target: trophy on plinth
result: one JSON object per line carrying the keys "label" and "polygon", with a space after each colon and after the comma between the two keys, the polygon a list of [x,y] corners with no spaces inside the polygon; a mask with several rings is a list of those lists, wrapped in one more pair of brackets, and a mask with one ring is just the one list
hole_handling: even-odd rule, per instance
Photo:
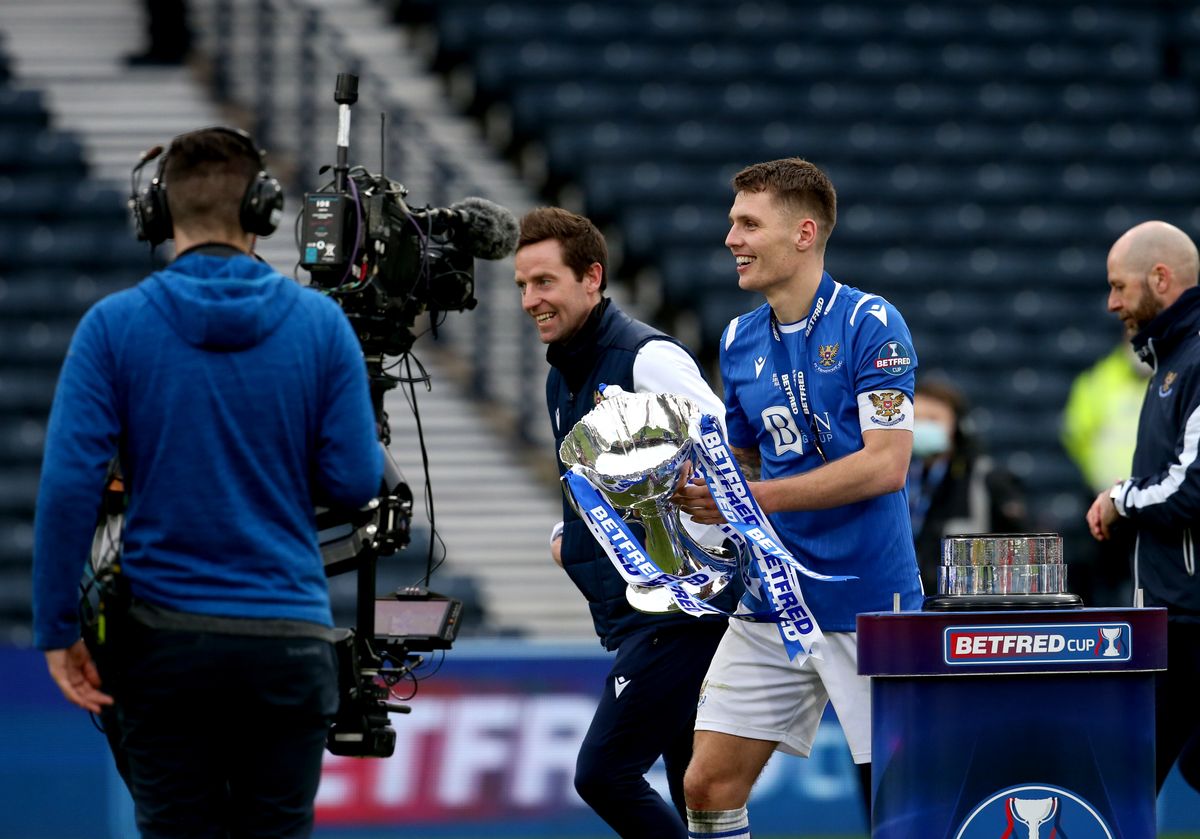
{"label": "trophy on plinth", "polygon": [[1067,592],[1067,567],[1063,561],[1062,536],[1053,533],[1013,534],[967,534],[946,536],[942,541],[942,561],[938,571],[938,594],[926,598],[923,608],[928,611],[1078,608],[1083,606],[1080,596]]}

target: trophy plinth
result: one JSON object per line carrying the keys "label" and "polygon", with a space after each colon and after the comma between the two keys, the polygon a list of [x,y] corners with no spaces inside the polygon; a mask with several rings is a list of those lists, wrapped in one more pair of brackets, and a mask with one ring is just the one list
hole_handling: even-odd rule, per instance
{"label": "trophy plinth", "polygon": [[1080,596],[1067,592],[1067,568],[1063,561],[1062,538],[1057,533],[1031,534],[969,534],[946,536],[942,542],[942,563],[939,567],[937,594],[926,598],[923,609],[930,611],[1080,608],[1083,604]]}

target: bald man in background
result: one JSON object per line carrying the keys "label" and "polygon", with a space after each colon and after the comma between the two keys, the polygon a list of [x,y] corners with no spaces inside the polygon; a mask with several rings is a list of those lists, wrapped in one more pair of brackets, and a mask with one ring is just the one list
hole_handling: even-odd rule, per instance
{"label": "bald man in background", "polygon": [[1200,791],[1200,715],[1195,708],[1194,687],[1200,677],[1200,577],[1196,576],[1196,540],[1200,535],[1200,348],[1200,260],[1195,243],[1181,230],[1162,221],[1148,221],[1129,230],[1114,243],[1108,256],[1109,310],[1120,318],[1137,354],[1154,370],[1139,417],[1137,443],[1132,466],[1133,476],[1100,493],[1087,513],[1088,527],[1096,540],[1109,539],[1115,527],[1134,529],[1132,564],[1134,590],[1143,589],[1146,606],[1166,607],[1168,614],[1168,667],[1156,679],[1156,766],[1158,790],[1177,760],[1181,774],[1192,788]]}

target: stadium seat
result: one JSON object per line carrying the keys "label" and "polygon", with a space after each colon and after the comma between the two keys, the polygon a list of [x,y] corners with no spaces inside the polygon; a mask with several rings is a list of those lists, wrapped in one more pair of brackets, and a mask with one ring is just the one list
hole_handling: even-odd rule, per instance
{"label": "stadium seat", "polygon": [[25,173],[37,171],[53,172],[60,176],[74,175],[84,177],[86,172],[78,142],[69,136],[58,132],[38,130],[32,131],[14,130],[6,124],[0,131],[0,173]]}
{"label": "stadium seat", "polygon": [[[18,461],[7,466],[5,473],[0,481],[0,516],[5,518],[14,517],[22,520],[31,521],[37,495],[38,465]],[[26,613],[28,610],[29,601],[26,601]]]}
{"label": "stadium seat", "polygon": [[664,294],[675,300],[694,299],[720,293],[728,289],[737,290],[737,276],[733,256],[728,250],[717,246],[702,248],[666,248],[662,254],[661,275]]}
{"label": "stadium seat", "polygon": [[47,116],[40,91],[30,89],[21,89],[0,84],[0,125],[4,126],[3,130],[9,132],[17,130],[25,131],[45,129],[47,123]]}
{"label": "stadium seat", "polygon": [[588,212],[620,232],[625,263],[614,272],[660,276],[663,306],[651,315],[668,325],[680,313],[699,324],[702,356],[711,359],[727,320],[755,300],[738,291],[725,241],[733,172],[756,160],[801,155],[827,170],[839,192],[839,219],[825,265],[835,279],[888,297],[908,319],[923,371],[941,370],[967,389],[1000,449],[1029,477],[1032,504],[1048,499],[1075,474],[1057,443],[1057,417],[1072,377],[1111,348],[1119,329],[1105,309],[1105,259],[1115,237],[1140,220],[1161,217],[1195,234],[1200,228],[1200,12],[1191,5],[1128,1],[963,3],[956,0],[817,2],[802,9],[781,0],[556,4],[547,0],[413,0],[426,3],[431,19],[453,20],[443,37],[471,61],[484,100],[509,102],[517,135],[544,151],[554,188],[574,184]]}

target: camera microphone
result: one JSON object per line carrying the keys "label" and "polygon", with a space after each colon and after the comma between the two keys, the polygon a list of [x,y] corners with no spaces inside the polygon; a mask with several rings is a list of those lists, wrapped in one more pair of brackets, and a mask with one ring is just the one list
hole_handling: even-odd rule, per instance
{"label": "camera microphone", "polygon": [[519,238],[519,224],[513,213],[501,205],[480,197],[467,197],[461,201],[450,205],[449,209],[461,217],[469,234],[469,250],[474,257],[489,260],[503,259],[515,253]]}

